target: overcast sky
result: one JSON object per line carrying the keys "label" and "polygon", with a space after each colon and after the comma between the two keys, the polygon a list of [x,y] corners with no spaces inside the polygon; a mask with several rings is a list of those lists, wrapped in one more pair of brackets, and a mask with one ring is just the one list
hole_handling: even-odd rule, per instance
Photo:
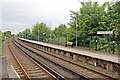
{"label": "overcast sky", "polygon": [[[75,11],[79,10],[79,9],[81,6],[79,2],[83,0],[4,0],[0,0],[0,30],[5,31],[9,31],[7,30],[13,31],[11,32],[15,34],[17,33],[24,30],[26,28],[32,28],[32,26],[38,22],[43,22],[45,23],[53,29],[59,25],[63,23],[63,24],[67,24],[68,21],[69,23],[70,17],[70,10]],[[109,1],[107,0],[96,0],[97,1],[101,4],[106,1]],[[84,0],[84,1],[88,1],[86,0]],[[95,0],[91,0],[94,1],[95,1]],[[50,24],[51,22],[51,26]]]}

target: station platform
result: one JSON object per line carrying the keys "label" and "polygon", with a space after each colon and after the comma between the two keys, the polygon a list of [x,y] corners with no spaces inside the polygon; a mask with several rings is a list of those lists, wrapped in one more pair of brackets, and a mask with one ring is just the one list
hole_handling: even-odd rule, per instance
{"label": "station platform", "polygon": [[19,38],[19,39],[33,43],[41,45],[46,46],[57,49],[67,51],[69,52],[78,54],[87,56],[100,59],[112,62],[119,64],[120,64],[120,55],[114,54],[115,55],[111,54],[110,54],[103,52],[105,53],[97,51],[87,50],[75,48],[67,47],[59,45],[48,43],[40,42],[26,39],[22,38]]}
{"label": "station platform", "polygon": [[18,74],[17,74],[12,66],[13,65],[8,64],[7,59],[5,56],[0,56],[0,80],[8,79],[17,80],[15,79],[19,80],[19,78]]}

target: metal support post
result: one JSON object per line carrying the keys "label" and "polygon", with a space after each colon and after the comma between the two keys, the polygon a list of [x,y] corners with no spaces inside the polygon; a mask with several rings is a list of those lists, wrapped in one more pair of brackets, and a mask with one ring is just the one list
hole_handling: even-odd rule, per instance
{"label": "metal support post", "polygon": [[113,55],[115,51],[114,48],[115,50],[115,41],[114,37],[115,39],[115,34],[113,30]]}

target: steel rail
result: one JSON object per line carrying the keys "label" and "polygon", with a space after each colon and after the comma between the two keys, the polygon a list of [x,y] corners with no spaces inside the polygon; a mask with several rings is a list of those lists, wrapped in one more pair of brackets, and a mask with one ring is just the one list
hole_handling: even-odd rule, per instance
{"label": "steel rail", "polygon": [[29,76],[26,72],[24,68],[23,68],[21,63],[19,61],[14,54],[14,52],[13,52],[11,47],[10,46],[9,41],[8,43],[8,47],[10,51],[10,52],[19,66],[24,74],[28,80],[31,80]]}
{"label": "steel rail", "polygon": [[[85,67],[72,62],[61,58],[51,54],[48,54],[48,52],[44,50],[42,50],[32,46],[29,47],[31,47],[42,52],[47,53],[47,54],[60,59],[70,63],[80,67],[82,67],[89,70],[99,74],[107,77],[110,79],[116,80],[116,79],[110,76],[104,74],[100,72],[93,70],[90,69]],[[20,44],[19,42],[15,40],[16,42]],[[27,43],[26,45],[28,46]]]}
{"label": "steel rail", "polygon": [[35,61],[38,65],[39,64],[45,68],[45,70],[53,76],[55,76],[53,77],[57,79],[55,80],[68,80],[66,78],[55,71],[53,70],[49,67],[43,63],[40,62],[35,59],[29,55],[27,55],[25,54],[26,52],[19,47],[17,44],[20,44],[15,41],[12,42],[16,45],[16,46],[19,50],[20,49],[20,51],[24,52],[24,53],[27,57],[33,58],[31,60]]}

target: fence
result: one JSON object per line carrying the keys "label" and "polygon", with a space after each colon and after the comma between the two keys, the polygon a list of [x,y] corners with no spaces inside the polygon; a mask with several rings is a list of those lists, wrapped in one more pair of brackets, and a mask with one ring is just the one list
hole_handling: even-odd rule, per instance
{"label": "fence", "polygon": [[[110,53],[112,53],[113,49],[115,50],[115,54],[120,54],[120,36],[115,36],[114,38],[114,42],[113,40],[113,36],[98,36],[96,39],[96,36],[79,36],[78,35],[77,40],[78,47],[89,48],[87,49],[92,49],[100,51],[104,51]],[[69,37],[61,36],[63,37],[53,37],[53,36],[50,38],[51,37],[41,36],[40,37],[39,41],[41,41],[54,44],[65,45],[67,41],[70,41],[74,43],[74,47],[75,45],[76,39],[74,36],[73,38]],[[39,37],[35,36],[34,35],[33,40],[38,40],[38,38]],[[97,38],[97,43],[96,41]],[[114,43],[114,47],[113,45]]]}

